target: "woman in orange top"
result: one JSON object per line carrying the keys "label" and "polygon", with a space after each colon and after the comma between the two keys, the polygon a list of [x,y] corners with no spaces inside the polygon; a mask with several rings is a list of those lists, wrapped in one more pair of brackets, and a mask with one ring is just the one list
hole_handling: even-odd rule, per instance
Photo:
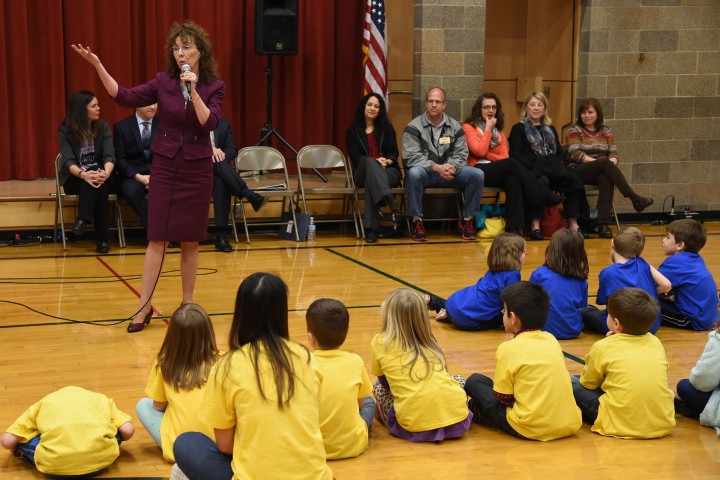
{"label": "woman in orange top", "polygon": [[525,219],[526,210],[530,218],[541,218],[544,206],[558,205],[565,197],[556,195],[542,184],[518,161],[509,157],[509,148],[507,139],[503,132],[504,120],[500,99],[494,93],[483,93],[474,104],[471,114],[465,121],[463,126],[469,150],[468,165],[481,169],[485,174],[484,185],[488,187],[502,187],[505,191],[505,215],[507,232],[517,233],[526,226]]}

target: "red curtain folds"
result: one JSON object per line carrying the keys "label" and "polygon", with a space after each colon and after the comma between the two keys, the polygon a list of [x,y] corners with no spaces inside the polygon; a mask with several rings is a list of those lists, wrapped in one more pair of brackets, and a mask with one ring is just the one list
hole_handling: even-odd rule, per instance
{"label": "red curtain folds", "polygon": [[[132,112],[116,105],[105,91],[91,66],[72,51],[69,44],[80,43],[90,46],[121,85],[130,86],[146,81],[165,68],[168,59],[164,48],[170,24],[189,18],[207,29],[227,90],[222,113],[231,121],[235,140],[239,147],[256,144],[266,119],[267,78],[265,72],[268,57],[254,54],[254,0],[117,0],[98,2],[94,0],[0,0],[1,59],[5,74],[0,77],[0,87],[7,107],[0,111],[0,131],[5,132],[0,143],[0,180],[52,177],[52,161],[58,149],[57,128],[64,116],[67,98],[78,89],[89,89],[97,94],[101,108],[101,117],[112,125]],[[273,127],[297,149],[310,144],[333,144],[345,150],[344,134],[361,95],[362,79],[360,47],[363,23],[363,0],[299,0],[299,55],[273,57]],[[274,139],[272,144],[291,159],[293,154]]]}

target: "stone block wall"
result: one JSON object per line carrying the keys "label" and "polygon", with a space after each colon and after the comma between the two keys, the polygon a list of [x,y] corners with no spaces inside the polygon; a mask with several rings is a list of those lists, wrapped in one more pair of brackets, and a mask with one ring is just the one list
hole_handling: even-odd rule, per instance
{"label": "stone block wall", "polygon": [[447,114],[461,121],[470,110],[483,84],[484,50],[485,0],[415,0],[414,77],[413,116],[419,115],[424,109],[424,94],[430,87],[439,86],[446,90],[448,102],[446,110]]}
{"label": "stone block wall", "polygon": [[[589,96],[599,98],[605,111],[606,122],[615,131],[622,160],[621,166],[632,186],[642,194],[653,196],[657,201],[650,211],[662,211],[663,200],[669,195],[674,195],[676,208],[681,205],[690,205],[697,210],[720,210],[720,75],[720,2],[716,0],[582,0],[578,69],[578,98]],[[631,212],[629,202],[617,199],[616,204],[620,212]]]}
{"label": "stone block wall", "polygon": [[[674,194],[676,206],[691,205],[697,210],[720,210],[720,0],[581,0],[581,28],[579,45],[577,97],[593,96],[601,99],[605,112],[606,122],[615,131],[622,159],[621,168],[638,193],[655,197],[656,203],[648,211],[661,212],[664,197]],[[469,112],[477,94],[483,87],[485,0],[415,0],[414,75],[413,115],[422,113],[424,92],[433,85],[443,86],[448,93],[447,113],[461,121]],[[616,207],[620,213],[632,212],[631,204],[616,193]]]}

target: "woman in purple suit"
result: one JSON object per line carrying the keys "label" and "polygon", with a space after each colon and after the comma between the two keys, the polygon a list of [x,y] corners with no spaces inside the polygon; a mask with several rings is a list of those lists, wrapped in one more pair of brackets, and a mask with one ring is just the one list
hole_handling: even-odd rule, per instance
{"label": "woman in purple suit", "polygon": [[151,146],[154,156],[151,169],[152,187],[149,191],[148,247],[145,255],[139,308],[127,329],[129,333],[141,331],[145,324],[149,324],[153,312],[151,298],[161,270],[164,251],[168,241],[180,241],[182,245],[181,259],[182,303],[192,303],[198,263],[198,243],[207,238],[208,213],[213,183],[212,152],[210,133],[218,126],[225,89],[224,83],[217,78],[217,67],[206,32],[199,26],[191,22],[172,25],[167,41],[168,63],[166,71],[159,73],[150,81],[130,89],[120,87],[90,48],[79,44],[71,47],[80,55],[94,66],[107,92],[120,104],[131,108],[157,103],[160,126]]}

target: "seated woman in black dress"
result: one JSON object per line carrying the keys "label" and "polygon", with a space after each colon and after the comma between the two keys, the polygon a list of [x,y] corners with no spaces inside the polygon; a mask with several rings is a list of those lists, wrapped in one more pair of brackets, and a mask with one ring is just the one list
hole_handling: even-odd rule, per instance
{"label": "seated woman in black dress", "polygon": [[388,119],[384,99],[376,92],[365,95],[358,106],[352,123],[346,132],[346,142],[356,186],[365,188],[365,206],[363,220],[366,242],[371,243],[377,242],[378,232],[383,215],[379,208],[389,207],[388,217],[393,220],[399,212],[395,197],[389,189],[400,186],[402,177],[398,160],[399,154],[395,130]]}
{"label": "seated woman in black dress", "polygon": [[109,249],[108,198],[111,186],[115,161],[112,135],[107,122],[100,120],[100,109],[97,98],[92,92],[82,90],[74,93],[68,104],[65,118],[59,128],[59,138],[60,150],[65,162],[59,174],[59,179],[66,194],[79,195],[78,216],[72,230],[75,235],[82,236],[88,223],[94,222],[98,253],[107,253]]}
{"label": "seated woman in black dress", "polygon": [[626,197],[630,199],[636,212],[641,212],[653,203],[653,199],[640,196],[629,185],[622,172],[617,166],[620,157],[615,143],[615,139],[611,129],[604,125],[604,115],[599,101],[593,98],[589,98],[579,103],[576,122],[566,133],[566,143],[568,150],[567,160],[570,168],[574,169],[582,179],[584,183],[598,186],[597,208],[598,212],[598,235],[602,238],[612,238],[613,234],[609,227],[611,216],[613,195],[615,186]]}
{"label": "seated woman in black dress", "polygon": [[[583,181],[578,174],[565,166],[563,160],[563,149],[560,144],[557,132],[550,118],[546,113],[547,99],[543,92],[532,92],[527,96],[523,106],[525,113],[523,120],[513,126],[509,138],[510,156],[518,160],[538,178],[545,177],[549,183],[550,188],[564,194],[566,198],[563,204],[566,219],[569,229],[579,231],[577,219],[583,209],[587,209],[587,203]],[[540,217],[531,219],[530,240],[542,240],[543,236],[540,227]]]}
{"label": "seated woman in black dress", "polygon": [[484,186],[489,187],[502,187],[505,191],[505,215],[507,232],[517,233],[525,228],[525,210],[533,218],[542,216],[543,205],[555,205],[561,202],[565,197],[556,195],[536,179],[534,175],[517,160],[509,157],[508,141],[503,132],[504,116],[500,100],[494,93],[483,93],[476,101],[469,116],[463,125],[469,151],[468,164],[484,171]]}

